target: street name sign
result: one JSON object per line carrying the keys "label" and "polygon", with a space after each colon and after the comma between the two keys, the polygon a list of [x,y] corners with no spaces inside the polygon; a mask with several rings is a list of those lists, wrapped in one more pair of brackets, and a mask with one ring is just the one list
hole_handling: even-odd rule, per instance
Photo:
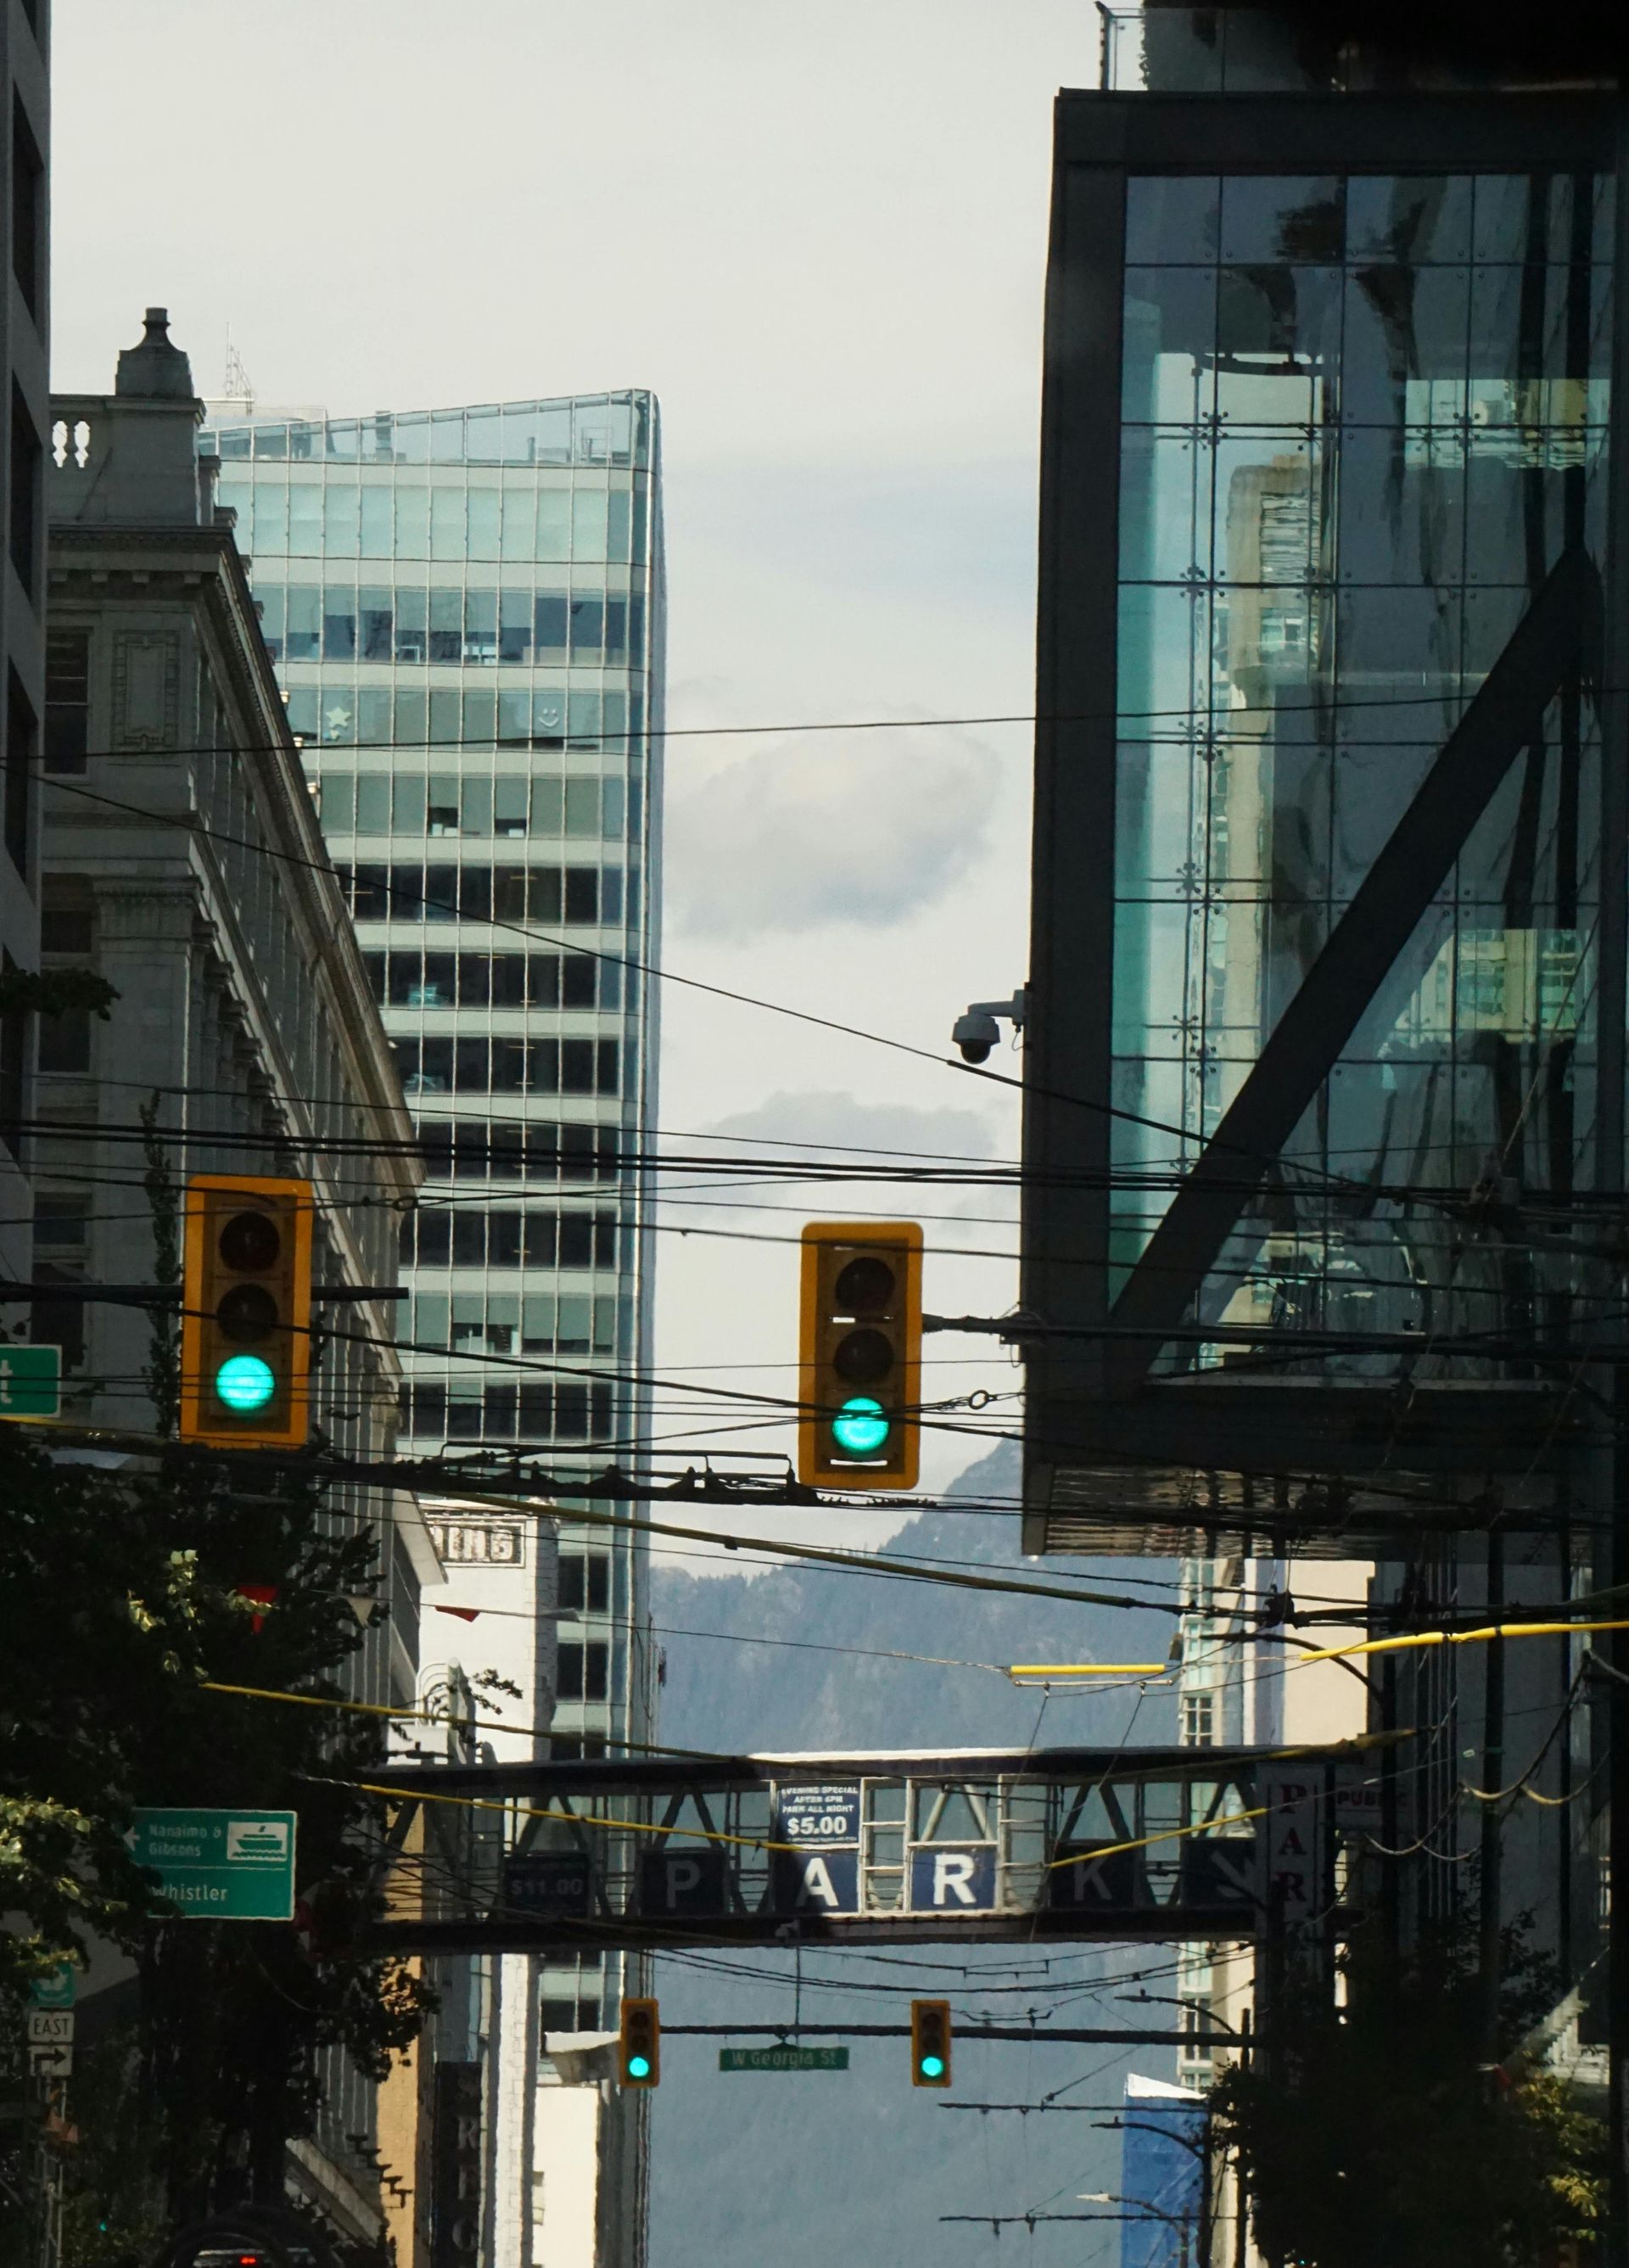
{"label": "street name sign", "polygon": [[294,1909],[296,1818],[294,1812],[158,1808],[136,1810],[129,1840],[135,1863],[158,1874],[163,1894],[184,1917],[213,1919],[291,1920]]}
{"label": "street name sign", "polygon": [[55,1418],[59,1412],[61,1349],[51,1345],[5,1345],[0,1348],[0,1418]]}
{"label": "street name sign", "polygon": [[765,2049],[720,2049],[719,2066],[721,2073],[773,2072],[846,2071],[849,2067],[848,2047],[816,2048],[783,2046]]}

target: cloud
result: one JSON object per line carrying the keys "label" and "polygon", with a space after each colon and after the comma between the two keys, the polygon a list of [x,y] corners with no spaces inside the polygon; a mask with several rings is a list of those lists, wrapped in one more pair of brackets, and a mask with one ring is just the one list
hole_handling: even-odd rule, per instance
{"label": "cloud", "polygon": [[670,774],[663,856],[666,900],[678,926],[696,934],[735,939],[849,924],[877,928],[899,923],[940,896],[983,851],[1002,769],[993,749],[966,733],[926,726],[919,732],[822,733],[745,757],[694,784],[682,784]]}
{"label": "cloud", "polygon": [[977,1113],[953,1108],[930,1108],[859,1101],[851,1093],[827,1091],[792,1093],[782,1090],[752,1108],[724,1118],[708,1130],[715,1136],[780,1142],[813,1148],[837,1147],[938,1158],[989,1158],[993,1145],[990,1124]]}

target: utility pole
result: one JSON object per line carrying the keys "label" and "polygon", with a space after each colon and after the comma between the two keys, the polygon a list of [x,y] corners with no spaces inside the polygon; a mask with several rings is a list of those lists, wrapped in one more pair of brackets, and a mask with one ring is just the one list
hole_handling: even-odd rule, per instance
{"label": "utility pole", "polygon": [[[1500,1803],[1487,1800],[1483,1806],[1479,1849],[1479,1972],[1483,1999],[1484,2052],[1490,2066],[1500,2058],[1500,2001],[1501,1977],[1502,1823]],[[1486,1646],[1482,1771],[1485,1786],[1491,1793],[1504,1785],[1505,1644],[1497,1638]],[[1504,1599],[1504,1537],[1495,1525],[1486,1535],[1485,1603],[1489,1622],[1498,1623]]]}

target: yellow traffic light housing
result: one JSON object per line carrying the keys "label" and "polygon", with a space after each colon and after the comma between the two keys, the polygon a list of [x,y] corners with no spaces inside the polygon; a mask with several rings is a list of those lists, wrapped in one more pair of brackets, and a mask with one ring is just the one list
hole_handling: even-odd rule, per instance
{"label": "yellow traffic light housing", "polygon": [[913,2087],[945,2088],[950,2086],[952,2061],[951,2045],[952,2033],[950,2003],[940,1999],[916,1999],[911,2002],[910,2015]]}
{"label": "yellow traffic light housing", "polygon": [[916,1486],[919,1470],[922,1229],[915,1222],[811,1223],[803,1230],[798,1475],[801,1483],[870,1491],[908,1489]]}
{"label": "yellow traffic light housing", "polygon": [[190,1177],[185,1194],[183,1311],[180,1438],[219,1446],[300,1446],[308,1436],[313,1200],[308,1181],[258,1176],[204,1174]]}
{"label": "yellow traffic light housing", "polygon": [[658,2001],[652,1998],[625,1998],[621,2004],[618,2075],[620,2084],[626,2088],[653,2088],[660,2082],[660,2024]]}

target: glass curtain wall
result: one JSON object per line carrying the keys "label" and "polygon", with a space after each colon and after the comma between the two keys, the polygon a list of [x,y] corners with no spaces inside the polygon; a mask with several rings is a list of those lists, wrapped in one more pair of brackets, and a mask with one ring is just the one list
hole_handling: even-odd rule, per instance
{"label": "glass curtain wall", "polygon": [[[1191,1163],[1562,549],[1603,555],[1611,187],[1587,175],[1423,177],[1138,177],[1128,184],[1123,398],[1115,1102],[1172,1131],[1119,1121],[1116,1163],[1149,1183],[1119,1193],[1118,1256],[1134,1261],[1168,1198],[1171,1165]],[[1566,1196],[1593,1178],[1594,999],[1600,846],[1598,754],[1593,709],[1575,686],[1552,703],[1540,740],[1512,767],[1237,1239],[1205,1285],[1204,1317],[1361,1331],[1478,1332],[1540,1323],[1581,1293],[1580,1262],[1487,1236],[1462,1249],[1431,1194],[1446,1188]],[[1319,1360],[1353,1370],[1395,1359],[1353,1353]]]}
{"label": "glass curtain wall", "polygon": [[[402,1430],[412,1454],[490,1444],[569,1476],[579,1456],[630,1462],[641,1417],[624,1380],[639,1366],[643,1322],[638,1154],[653,1109],[647,996],[638,966],[652,961],[661,591],[657,410],[649,394],[624,394],[342,421],[262,412],[205,431],[201,445],[223,459],[217,502],[235,508],[265,634],[424,1144],[430,1177],[416,1215],[402,1223],[401,1336],[426,1350],[408,1354]],[[568,1528],[563,1538],[564,1583],[582,1623],[562,1649],[555,1752],[596,1754],[644,1722],[643,1580],[631,1551]]]}

